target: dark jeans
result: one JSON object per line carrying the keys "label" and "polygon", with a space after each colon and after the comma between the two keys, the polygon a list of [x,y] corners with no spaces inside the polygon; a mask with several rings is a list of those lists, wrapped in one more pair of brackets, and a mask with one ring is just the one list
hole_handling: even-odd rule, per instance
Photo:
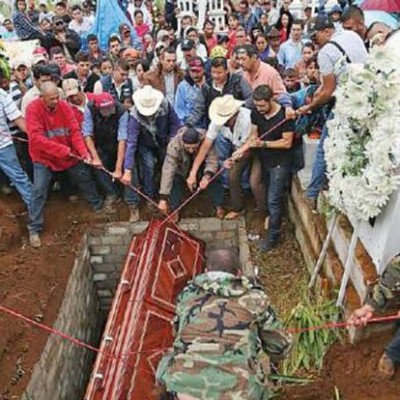
{"label": "dark jeans", "polygon": [[[22,167],[27,174],[30,180],[33,181],[33,164],[29,154],[28,145],[28,143],[16,140],[15,142],[15,146],[18,157],[19,160]],[[28,139],[26,133],[22,132],[20,132],[14,136],[24,139]]]}
{"label": "dark jeans", "polygon": [[[137,207],[139,205],[140,201],[140,195],[134,190],[129,186],[125,185],[124,188],[124,199],[125,203],[129,206]],[[134,166],[132,170],[132,176],[131,185],[139,189],[139,180],[138,175],[137,168]]]}
{"label": "dark jeans", "polygon": [[[32,192],[32,198],[30,210],[29,223],[28,227],[30,232],[40,233],[43,228],[44,212],[44,208],[47,197],[49,184],[53,176],[53,171],[42,164],[38,163],[34,163],[34,182]],[[96,188],[95,182],[93,180],[88,166],[80,163],[72,167],[65,171],[69,176],[71,180],[81,191],[83,195],[90,205],[96,210],[101,209],[103,201]]]}
{"label": "dark jeans", "polygon": [[[255,200],[257,209],[262,212],[265,211],[265,186],[263,182],[260,161],[249,152],[247,152],[240,161],[236,162],[230,170],[225,170],[223,173],[223,185],[227,181],[229,185],[230,201],[230,206],[232,211],[239,212],[244,208],[244,199],[243,188],[247,189],[249,186],[249,179],[251,191]],[[236,149],[232,142],[221,135],[218,135],[215,141],[215,147],[218,155],[220,168],[225,160],[231,157],[232,154]]]}
{"label": "dark jeans", "polygon": [[318,145],[316,152],[314,163],[313,163],[311,180],[307,189],[307,198],[317,199],[320,191],[322,188],[326,178],[326,171],[327,167],[325,159],[324,144],[325,140],[328,136],[328,130],[327,125],[328,121],[333,118],[333,113],[331,112],[324,126]]}
{"label": "dark jeans", "polygon": [[393,339],[386,347],[385,351],[386,353],[393,362],[399,365],[400,365],[400,321],[396,322],[396,331],[395,335]]}
{"label": "dark jeans", "polygon": [[[93,172],[96,182],[107,197],[112,198],[118,198],[118,192],[114,183],[110,175],[99,169],[93,167]],[[114,172],[116,164],[116,156],[107,152],[101,151],[101,149],[96,149],[98,153],[99,157],[102,162],[104,167],[109,171]]]}
{"label": "dark jeans", "polygon": [[280,235],[284,205],[283,201],[286,193],[287,184],[290,174],[290,170],[291,166],[276,166],[278,167],[264,169],[265,178],[267,187],[267,202],[269,214],[269,218],[268,235],[270,240],[277,241]]}
{"label": "dark jeans", "polygon": [[138,165],[138,170],[139,180],[141,181],[144,193],[149,197],[153,199],[156,197],[157,192],[156,183],[157,177],[155,176],[156,172],[156,164],[162,164],[163,161],[158,154],[157,150],[144,146],[139,146],[136,155],[137,155]]}
{"label": "dark jeans", "polygon": [[[180,175],[175,175],[170,196],[170,206],[173,211],[178,208],[182,201],[184,195],[187,189],[186,180]],[[222,206],[223,202],[223,188],[219,179],[218,178],[210,184],[206,190],[210,196],[214,207],[218,207]]]}

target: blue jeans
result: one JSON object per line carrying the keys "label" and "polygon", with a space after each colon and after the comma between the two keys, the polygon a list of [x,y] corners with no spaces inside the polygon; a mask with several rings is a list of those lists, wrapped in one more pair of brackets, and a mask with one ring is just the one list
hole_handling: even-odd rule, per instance
{"label": "blue jeans", "polygon": [[[30,210],[30,219],[28,227],[30,232],[38,233],[42,231],[43,227],[44,213],[44,208],[47,197],[49,185],[54,173],[51,169],[40,163],[34,163],[34,181],[32,193],[32,198]],[[81,191],[84,197],[93,208],[94,210],[98,210],[102,208],[103,200],[97,191],[96,186],[88,166],[82,164],[78,164],[65,171],[71,180]]]}
{"label": "blue jeans", "polygon": [[400,365],[400,322],[396,322],[396,331],[395,335],[393,339],[386,347],[385,352],[394,363]]}
{"label": "blue jeans", "polygon": [[[181,203],[186,190],[187,186],[185,179],[180,175],[175,175],[170,195],[170,206],[173,211],[178,208]],[[206,190],[210,196],[214,207],[219,207],[223,205],[223,189],[221,184],[219,178],[218,178],[210,184]]]}
{"label": "blue jeans", "polygon": [[157,191],[155,183],[155,178],[156,168],[155,168],[158,163],[162,163],[163,160],[159,159],[157,154],[157,150],[152,149],[148,147],[139,145],[136,155],[137,155],[139,174],[140,180],[142,184],[144,193],[149,197],[153,199],[156,197]]}
{"label": "blue jeans", "polygon": [[290,174],[290,166],[278,166],[273,168],[264,169],[267,188],[267,202],[269,214],[269,218],[268,235],[270,240],[277,241],[280,235],[284,205],[283,203],[285,195],[287,191],[287,184]]}
{"label": "blue jeans", "polygon": [[307,189],[307,198],[317,199],[320,191],[321,190],[326,178],[326,171],[327,167],[325,159],[324,144],[325,140],[328,136],[327,122],[334,117],[333,116],[332,112],[331,112],[323,128],[316,152],[314,163],[313,163],[311,180]]}
{"label": "blue jeans", "polygon": [[[237,150],[231,141],[223,136],[224,135],[219,134],[214,142],[216,152],[218,156],[219,168],[223,167],[224,161],[231,157],[232,153]],[[248,166],[246,164],[246,169],[241,171],[241,184],[244,189],[249,189],[250,185],[249,180],[250,179],[249,175],[250,175]],[[229,176],[230,170],[225,170],[222,174],[221,178],[223,182],[221,182],[224,187],[230,187],[229,180]]]}
{"label": "blue jeans", "polygon": [[[130,187],[126,185],[124,187],[124,199],[125,203],[129,206],[137,207],[138,206],[140,202],[140,198],[139,194]],[[132,170],[132,176],[131,185],[137,188],[139,188],[139,180],[138,175],[137,168],[134,166]]]}
{"label": "blue jeans", "polygon": [[24,202],[28,209],[29,209],[31,203],[32,191],[32,185],[29,180],[27,175],[22,168],[19,162],[14,145],[13,143],[9,145],[0,149],[0,168],[4,173],[10,180],[14,185],[20,194]]}

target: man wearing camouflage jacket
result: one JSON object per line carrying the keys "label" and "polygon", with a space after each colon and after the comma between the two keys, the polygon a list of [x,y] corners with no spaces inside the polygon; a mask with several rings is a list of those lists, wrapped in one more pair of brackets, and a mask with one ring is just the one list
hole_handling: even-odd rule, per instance
{"label": "man wearing camouflage jacket", "polygon": [[[349,319],[349,323],[358,326],[366,325],[368,321],[373,317],[374,313],[383,311],[391,306],[398,306],[400,302],[400,255],[396,255],[390,262],[386,270],[370,289],[364,304],[361,308],[355,310]],[[379,362],[378,368],[381,373],[389,378],[393,377],[396,371],[396,367],[400,362],[400,323],[397,323],[397,331],[393,340],[387,346]]]}
{"label": "man wearing camouflage jacket", "polygon": [[284,357],[290,348],[291,336],[282,331],[268,298],[263,289],[254,285],[245,276],[240,276],[238,268],[231,253],[227,250],[217,250],[210,253],[207,260],[206,272],[196,277],[184,289],[179,296],[177,304],[175,325],[176,333],[173,351],[162,359],[158,367],[157,376],[158,382],[164,385],[168,393],[175,394],[177,399],[206,400],[266,400],[270,397],[267,383],[270,361]]}

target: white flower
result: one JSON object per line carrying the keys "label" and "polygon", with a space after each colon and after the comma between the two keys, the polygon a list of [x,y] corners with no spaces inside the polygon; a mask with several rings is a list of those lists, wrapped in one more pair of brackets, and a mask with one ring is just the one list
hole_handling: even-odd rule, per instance
{"label": "white flower", "polygon": [[330,180],[329,198],[331,203],[341,211],[358,219],[367,220],[378,215],[389,200],[390,196],[400,185],[400,63],[383,46],[372,49],[365,66],[350,64],[347,76],[339,85],[335,92],[336,102],[333,119],[327,123],[329,135],[324,144],[328,176]]}

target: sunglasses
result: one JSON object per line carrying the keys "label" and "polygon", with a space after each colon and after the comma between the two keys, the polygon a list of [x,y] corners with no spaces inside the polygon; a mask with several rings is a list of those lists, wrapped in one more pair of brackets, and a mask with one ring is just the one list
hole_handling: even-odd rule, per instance
{"label": "sunglasses", "polygon": [[56,27],[57,26],[60,25],[64,25],[64,22],[62,21],[59,21],[55,22]]}

